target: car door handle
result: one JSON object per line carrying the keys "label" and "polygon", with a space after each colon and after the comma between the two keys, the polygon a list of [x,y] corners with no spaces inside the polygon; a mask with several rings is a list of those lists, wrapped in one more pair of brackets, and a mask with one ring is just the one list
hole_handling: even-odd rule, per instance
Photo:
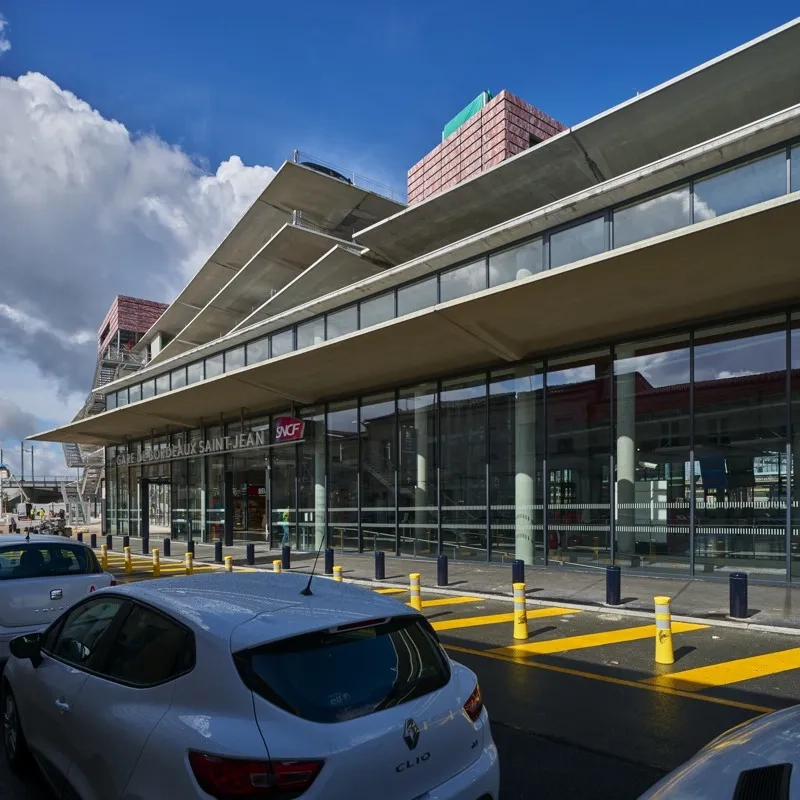
{"label": "car door handle", "polygon": [[50,599],[53,600],[58,600],[62,599],[63,595],[63,594],[62,590],[55,589],[57,590],[51,590],[50,595]]}
{"label": "car door handle", "polygon": [[70,711],[70,705],[66,702],[60,699],[56,699],[55,704],[59,711],[63,713]]}

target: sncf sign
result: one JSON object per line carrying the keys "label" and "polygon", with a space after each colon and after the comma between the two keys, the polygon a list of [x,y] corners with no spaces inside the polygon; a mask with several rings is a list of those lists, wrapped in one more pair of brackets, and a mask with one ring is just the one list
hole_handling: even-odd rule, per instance
{"label": "sncf sign", "polygon": [[274,440],[276,444],[287,442],[303,440],[305,429],[305,422],[296,418],[287,416],[279,417],[275,420],[275,436]]}

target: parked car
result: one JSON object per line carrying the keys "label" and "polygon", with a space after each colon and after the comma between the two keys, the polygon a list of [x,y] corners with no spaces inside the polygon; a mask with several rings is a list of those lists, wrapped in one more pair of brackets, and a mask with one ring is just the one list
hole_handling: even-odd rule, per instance
{"label": "parked car", "polygon": [[135,583],[103,590],[82,601],[43,633],[14,639],[2,686],[5,756],[11,768],[20,771],[31,753],[52,785],[66,797],[84,800],[182,798],[276,797],[332,800],[380,795],[383,800],[499,800],[499,761],[475,673],[449,659],[427,620],[406,605],[353,585],[316,578],[308,595],[301,594],[308,580],[301,575],[263,573],[207,574]]}
{"label": "parked car", "polygon": [[84,544],[67,540],[60,536],[43,536],[29,537],[19,534],[11,534],[0,537],[0,665],[9,658],[9,641],[21,635],[43,630],[64,611],[91,592],[112,585],[114,578],[103,571],[93,551]]}
{"label": "parked car", "polygon": [[800,705],[790,708],[765,715],[735,727],[711,742],[687,762],[668,775],[642,796],[639,800],[749,800],[800,800],[800,782],[797,774],[800,767]]}

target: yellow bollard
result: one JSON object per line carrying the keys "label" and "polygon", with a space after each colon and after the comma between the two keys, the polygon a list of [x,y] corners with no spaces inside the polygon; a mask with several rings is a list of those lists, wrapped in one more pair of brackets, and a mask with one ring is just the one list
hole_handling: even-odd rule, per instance
{"label": "yellow bollard", "polygon": [[190,551],[185,554],[185,575],[189,576],[193,575],[193,555]]}
{"label": "yellow bollard", "polygon": [[229,555],[224,558],[225,567],[224,568],[226,572],[233,572],[233,557]]}
{"label": "yellow bollard", "polygon": [[333,577],[334,581],[338,582],[342,582],[342,566],[333,566]]}
{"label": "yellow bollard", "polygon": [[410,583],[410,604],[416,611],[422,611],[422,605],[420,589],[420,573],[413,573],[409,575]]}
{"label": "yellow bollard", "polygon": [[525,583],[513,583],[513,590],[514,612],[514,620],[513,639],[527,639],[529,635],[527,616]]}
{"label": "yellow bollard", "polygon": [[281,573],[282,571],[282,564],[281,560],[278,559],[273,561],[273,572],[276,573]]}
{"label": "yellow bollard", "polygon": [[108,570],[108,550],[106,544],[101,544],[101,566],[103,570]]}
{"label": "yellow bollard", "polygon": [[124,550],[124,570],[126,574],[130,574],[132,571],[132,564],[131,557],[130,548],[131,547],[127,546],[123,548]]}
{"label": "yellow bollard", "polygon": [[153,577],[156,578],[160,577],[160,552],[158,548],[153,548],[152,551]]}
{"label": "yellow bollard", "polygon": [[670,597],[664,596],[654,596],[656,637],[655,642],[655,663],[668,665],[674,663],[674,657],[671,628]]}

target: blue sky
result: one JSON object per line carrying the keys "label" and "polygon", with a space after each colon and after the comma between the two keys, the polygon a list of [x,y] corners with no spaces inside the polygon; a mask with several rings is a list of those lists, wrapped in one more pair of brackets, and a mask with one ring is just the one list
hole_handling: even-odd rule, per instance
{"label": "blue sky", "polygon": [[551,3],[418,0],[332,3],[306,0],[301,4],[240,0],[179,2],[83,0],[75,3],[55,3],[50,0],[0,0],[0,11],[8,20],[14,46],[0,64],[0,73],[14,78],[29,70],[40,71],[96,108],[103,116],[119,120],[130,130],[152,132],[214,166],[235,152],[246,162],[276,166],[296,147],[379,180],[402,186],[407,168],[438,143],[442,125],[480,91],[507,88],[568,125],[580,121],[785,22],[798,13],[796,3],[778,0],[767,3],[721,2],[652,4],[646,3]]}

